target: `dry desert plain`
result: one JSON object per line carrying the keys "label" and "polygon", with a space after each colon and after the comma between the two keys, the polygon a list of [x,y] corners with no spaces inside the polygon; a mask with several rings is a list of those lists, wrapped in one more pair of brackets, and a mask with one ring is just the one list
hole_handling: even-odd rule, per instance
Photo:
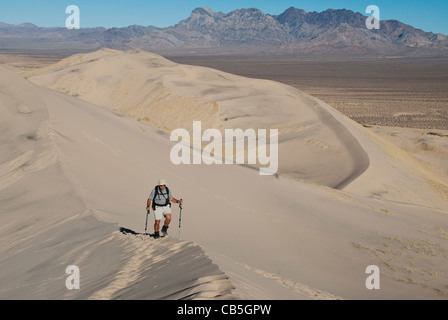
{"label": "dry desert plain", "polygon": [[269,58],[249,57],[171,56],[171,60],[182,63],[211,67],[231,73],[254,78],[274,80],[290,85],[306,92],[322,100],[361,124],[369,125],[392,126],[425,129],[448,129],[448,57],[397,58],[377,58],[337,57],[333,58],[323,57],[299,57]]}

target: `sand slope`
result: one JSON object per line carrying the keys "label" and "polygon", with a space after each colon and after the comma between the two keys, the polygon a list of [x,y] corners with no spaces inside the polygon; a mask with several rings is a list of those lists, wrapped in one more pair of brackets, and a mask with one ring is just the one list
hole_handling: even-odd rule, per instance
{"label": "sand slope", "polygon": [[360,146],[343,127],[339,126],[309,98],[301,94],[294,88],[275,82],[241,77],[211,69],[177,64],[151,53],[138,50],[125,52],[107,49],[91,53],[72,56],[56,64],[24,75],[34,82],[83,99],[98,105],[118,110],[139,120],[148,122],[157,128],[168,133],[177,128],[191,130],[194,120],[202,120],[202,129],[215,128],[222,131],[226,128],[257,129],[279,129],[279,173],[334,187],[341,187],[361,173],[368,166],[368,158]]}
{"label": "sand slope", "polygon": [[[106,299],[125,298],[144,299],[217,298],[232,298],[229,294],[232,286],[225,275],[211,261],[198,246],[186,241],[180,242],[170,239],[157,243],[137,234],[120,232],[118,225],[99,221],[95,216],[97,210],[87,205],[82,196],[82,190],[75,188],[64,159],[66,155],[61,152],[61,140],[76,147],[76,135],[66,131],[60,132],[53,126],[60,120],[49,112],[49,103],[58,108],[77,108],[78,101],[70,97],[60,97],[46,89],[38,87],[20,78],[10,71],[0,66],[0,118],[2,133],[1,137],[0,186],[0,266],[0,299]],[[80,268],[81,290],[66,290],[65,282],[68,275],[65,271],[68,265],[76,265]],[[101,123],[101,119],[91,113],[91,120]],[[89,159],[88,154],[77,154],[81,159]],[[71,116],[68,111],[65,116],[68,120]]]}
{"label": "sand slope", "polygon": [[[48,297],[115,298],[167,298],[192,297],[187,288],[196,287],[200,298],[206,296],[263,299],[446,299],[448,284],[446,265],[448,257],[447,212],[416,204],[427,196],[438,197],[422,172],[390,145],[320,102],[295,90],[294,97],[310,102],[299,105],[307,120],[314,119],[315,133],[319,138],[321,132],[347,152],[340,156],[312,151],[304,153],[318,164],[310,164],[310,170],[344,159],[363,159],[363,151],[369,156],[369,166],[361,176],[350,164],[348,172],[358,175],[343,191],[281,175],[277,177],[260,176],[257,170],[235,165],[172,165],[168,156],[173,144],[149,124],[71,96],[35,85],[2,69],[1,96],[3,138],[1,148],[15,153],[2,152],[0,184],[2,239],[0,258],[9,273],[2,274],[2,296],[46,297],[38,288],[45,282],[60,286]],[[140,233],[144,230],[145,204],[149,192],[161,177],[166,178],[175,197],[184,199],[181,238],[192,242],[176,242],[179,207],[173,205],[173,221],[168,239],[142,241],[138,235],[119,233],[117,226]],[[80,263],[85,288],[73,294],[63,287],[65,265]],[[381,272],[381,290],[366,290],[366,267],[377,264]],[[363,195],[382,185],[383,189],[396,191],[387,194],[409,201],[392,201]],[[47,255],[39,254],[39,261],[27,255],[40,249]],[[362,146],[361,155],[351,149],[347,145]],[[248,112],[241,103],[239,111],[230,108],[228,112]],[[36,221],[29,225],[28,216],[37,214]],[[326,174],[335,174],[339,171],[333,167]],[[63,221],[59,224],[54,223],[54,215]],[[404,182],[413,181],[416,185],[408,185]],[[114,63],[106,65],[111,71]],[[34,187],[43,182],[45,187]]]}
{"label": "sand slope", "polygon": [[[150,124],[167,133],[177,128],[191,129],[194,120],[202,120],[202,130],[211,127],[222,131],[226,128],[274,128],[279,129],[279,174],[285,176],[316,183],[366,196],[433,207],[448,210],[447,182],[438,178],[437,174],[423,167],[407,154],[341,114],[322,102],[294,88],[275,82],[241,77],[207,68],[177,64],[157,55],[139,50],[125,52],[116,50],[104,49],[93,53],[72,56],[54,65],[23,75],[34,82],[83,99],[98,105],[114,109]],[[351,182],[362,175],[355,184]]]}

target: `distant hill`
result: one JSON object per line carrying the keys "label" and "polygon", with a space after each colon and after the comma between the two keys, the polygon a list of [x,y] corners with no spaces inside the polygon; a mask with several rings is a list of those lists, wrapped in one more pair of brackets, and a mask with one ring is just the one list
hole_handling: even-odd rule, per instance
{"label": "distant hill", "polygon": [[446,35],[423,31],[396,20],[382,20],[379,30],[368,30],[365,24],[367,17],[359,13],[344,9],[336,10],[331,9],[321,12],[308,12],[292,7],[279,15],[266,14],[255,8],[235,10],[229,13],[215,12],[206,7],[193,10],[190,16],[173,26],[165,28],[133,25],[123,28],[82,28],[78,30],[68,30],[64,28],[43,28],[27,23],[16,25],[0,23],[0,50],[31,50],[90,51],[102,48],[127,49],[141,49],[159,53],[222,54],[313,54],[326,55],[330,54],[383,55],[439,55],[448,53],[448,39]]}

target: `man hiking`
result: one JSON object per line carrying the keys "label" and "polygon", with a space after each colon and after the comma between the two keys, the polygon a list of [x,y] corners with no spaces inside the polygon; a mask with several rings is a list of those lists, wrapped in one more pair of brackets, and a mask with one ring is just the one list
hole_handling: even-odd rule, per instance
{"label": "man hiking", "polygon": [[170,202],[182,204],[182,200],[178,200],[174,198],[171,192],[166,185],[166,181],[164,179],[160,179],[159,183],[151,192],[147,201],[147,206],[146,208],[148,212],[151,207],[151,201],[155,217],[154,232],[154,238],[156,239],[160,237],[159,231],[161,218],[165,217],[164,224],[162,228],[162,236],[166,236],[168,234],[167,232],[171,219],[171,204]]}

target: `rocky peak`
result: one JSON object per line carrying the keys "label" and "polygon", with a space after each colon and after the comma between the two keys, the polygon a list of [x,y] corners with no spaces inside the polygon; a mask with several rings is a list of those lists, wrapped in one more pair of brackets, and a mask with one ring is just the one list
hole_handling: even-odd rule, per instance
{"label": "rocky peak", "polygon": [[213,10],[207,7],[203,7],[201,8],[197,8],[193,10],[191,15],[193,16],[193,15],[197,16],[198,15],[207,15],[213,17],[213,15],[216,13]]}

